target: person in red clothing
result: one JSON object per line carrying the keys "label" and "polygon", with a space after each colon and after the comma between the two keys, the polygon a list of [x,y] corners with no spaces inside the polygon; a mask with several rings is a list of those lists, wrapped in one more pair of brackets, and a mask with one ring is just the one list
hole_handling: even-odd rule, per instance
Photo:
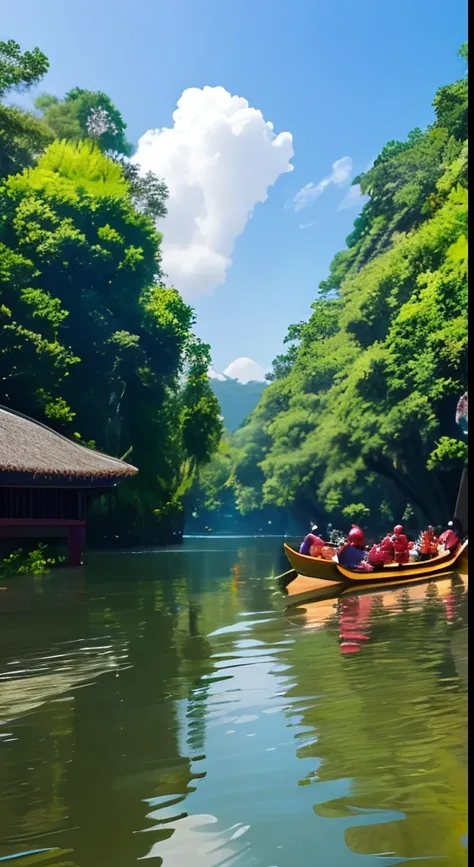
{"label": "person in red clothing", "polygon": [[407,536],[404,534],[402,525],[395,525],[393,532],[392,541],[394,552],[395,563],[402,564],[408,563],[410,558],[409,551],[409,542]]}
{"label": "person in red clothing", "polygon": [[317,535],[318,526],[312,523],[311,528],[311,532],[306,535],[299,549],[299,553],[309,556],[319,556],[316,552],[326,544],[323,539]]}
{"label": "person in red clothing", "polygon": [[438,550],[438,541],[434,532],[434,528],[430,525],[421,535],[421,539],[418,545],[419,560],[428,560],[437,554]]}
{"label": "person in red clothing", "polygon": [[338,549],[337,554],[338,561],[343,567],[357,571],[372,571],[373,568],[366,559],[365,544],[365,538],[362,529],[356,525],[352,525],[347,541]]}
{"label": "person in red clothing", "polygon": [[394,560],[395,554],[393,542],[391,537],[387,534],[381,542],[380,547],[382,555],[383,563],[385,565],[391,564]]}
{"label": "person in red clothing", "polygon": [[371,565],[376,569],[379,568],[383,568],[384,564],[384,558],[382,549],[380,544],[374,544],[369,551],[367,556],[368,562]]}
{"label": "person in red clothing", "polygon": [[443,545],[445,549],[453,553],[461,542],[462,538],[462,528],[459,521],[454,520],[449,522],[446,530],[439,536],[439,543]]}

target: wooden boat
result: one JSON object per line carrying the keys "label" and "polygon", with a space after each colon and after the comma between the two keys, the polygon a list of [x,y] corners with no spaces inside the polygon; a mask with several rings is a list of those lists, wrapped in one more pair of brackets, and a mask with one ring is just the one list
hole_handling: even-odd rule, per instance
{"label": "wooden boat", "polygon": [[325,560],[322,558],[303,555],[293,549],[284,542],[284,547],[285,553],[292,567],[297,574],[310,578],[328,581],[337,582],[342,580],[337,570],[337,563],[333,560]]}
{"label": "wooden boat", "polygon": [[293,568],[299,575],[315,579],[334,582],[349,582],[369,584],[390,581],[409,581],[419,577],[429,577],[454,570],[459,560],[465,570],[468,547],[467,538],[453,554],[445,552],[427,561],[417,561],[404,564],[391,564],[370,572],[358,572],[346,568],[335,561],[300,554],[285,544],[284,549],[290,563]]}

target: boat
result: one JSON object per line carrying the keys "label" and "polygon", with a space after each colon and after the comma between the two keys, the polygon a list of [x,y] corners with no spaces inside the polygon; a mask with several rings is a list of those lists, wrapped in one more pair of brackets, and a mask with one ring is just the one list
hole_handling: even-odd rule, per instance
{"label": "boat", "polygon": [[345,568],[335,560],[326,560],[301,554],[293,549],[285,543],[284,548],[287,557],[292,567],[298,575],[323,581],[338,582],[349,582],[369,584],[389,581],[409,581],[419,577],[429,577],[448,572],[454,571],[456,564],[462,563],[463,571],[467,568],[468,539],[458,546],[454,553],[444,552],[426,561],[416,561],[405,564],[390,564],[370,572],[358,572]]}

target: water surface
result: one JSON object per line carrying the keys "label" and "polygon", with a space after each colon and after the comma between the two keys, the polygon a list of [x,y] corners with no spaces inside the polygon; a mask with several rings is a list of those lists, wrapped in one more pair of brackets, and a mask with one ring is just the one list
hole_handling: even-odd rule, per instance
{"label": "water surface", "polygon": [[455,576],[408,590],[383,592],[291,608],[270,577],[284,570],[279,539],[187,539],[183,548],[169,551],[89,554],[85,569],[5,582],[0,593],[0,859],[16,867],[131,867],[142,859],[166,867],[358,867],[410,864],[454,867],[467,863],[467,580]]}

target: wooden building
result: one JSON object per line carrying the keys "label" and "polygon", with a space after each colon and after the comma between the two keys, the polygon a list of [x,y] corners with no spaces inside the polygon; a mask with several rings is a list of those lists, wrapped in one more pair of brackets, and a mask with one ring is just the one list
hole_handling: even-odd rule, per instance
{"label": "wooden building", "polygon": [[9,548],[22,546],[11,543],[17,539],[47,539],[65,537],[67,541],[69,566],[77,566],[81,564],[85,541],[87,506],[92,496],[102,494],[116,485],[120,480],[137,472],[136,468],[120,460],[79,445],[47,427],[20,414],[0,406],[0,543],[4,551],[7,539]]}

